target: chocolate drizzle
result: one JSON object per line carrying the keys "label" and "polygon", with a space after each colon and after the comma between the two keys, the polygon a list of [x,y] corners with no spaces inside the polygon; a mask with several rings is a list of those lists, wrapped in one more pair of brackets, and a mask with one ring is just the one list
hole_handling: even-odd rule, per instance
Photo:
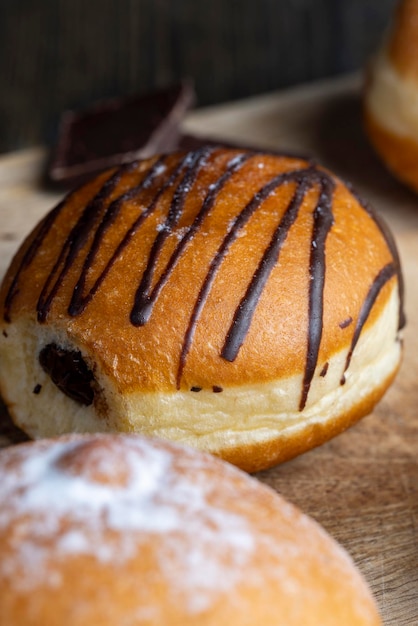
{"label": "chocolate drizzle", "polygon": [[[125,173],[135,171],[136,164],[125,165],[107,179],[103,186],[87,205],[70,232],[42,288],[37,305],[37,316],[40,323],[45,322],[55,297],[76,259],[83,255],[80,272],[69,302],[68,313],[74,317],[82,313],[99,289],[113,265],[149,216],[153,215],[160,206],[159,201],[168,191],[172,192],[171,201],[164,220],[157,227],[154,239],[131,306],[130,319],[133,326],[141,327],[149,321],[158,298],[185,250],[214,206],[219,195],[233,176],[250,160],[257,156],[257,152],[236,152],[224,166],[221,174],[207,189],[201,206],[190,224],[183,229],[171,255],[157,277],[157,268],[167,240],[177,229],[189,194],[195,185],[199,174],[219,149],[207,146],[173,161],[171,157],[155,159],[137,184],[113,199]],[[180,350],[175,384],[180,388],[187,357],[191,348],[198,323],[216,277],[226,255],[253,215],[281,185],[294,185],[293,195],[278,223],[227,329],[220,355],[225,361],[232,362],[236,359],[248,333],[261,296],[272,271],[277,264],[283,246],[309,190],[318,187],[318,197],[312,212],[312,231],[310,245],[307,344],[306,360],[299,409],[304,410],[317,364],[323,329],[324,290],[326,273],[326,241],[333,224],[332,206],[335,183],[329,175],[308,161],[304,167],[278,174],[266,182],[226,226],[226,233],[211,261],[191,310]],[[402,307],[403,287],[398,255],[391,233],[370,207],[356,198],[377,225],[394,259],[377,274],[366,297],[357,320],[344,371],[349,367],[353,351],[377,297],[383,287],[392,276],[397,275],[401,302],[399,312],[399,329],[406,323]],[[12,280],[4,303],[4,319],[9,322],[12,303],[19,291],[20,274],[29,267],[57,217],[68,201],[68,197],[41,222]],[[88,277],[97,260],[104,238],[117,219],[127,202],[134,201],[136,197],[141,197],[136,214],[102,268],[96,267],[96,277],[89,286]],[[150,198],[144,207],[141,192],[148,190]],[[201,387],[194,386],[190,389],[197,392]],[[340,326],[344,329],[348,323],[347,319]],[[214,386],[213,391],[218,392],[221,388]],[[326,375],[326,366],[320,375]]]}
{"label": "chocolate drizzle", "polygon": [[103,239],[106,233],[115,221],[121,210],[124,203],[135,198],[142,191],[150,187],[154,181],[164,170],[164,157],[160,157],[148,171],[140,183],[118,198],[110,203],[95,233],[91,247],[87,255],[78,281],[75,286],[68,310],[70,316],[76,316],[82,313],[100,286],[114,263],[144,220],[152,211],[158,199],[154,197],[153,201],[146,211],[140,212],[139,216],[133,223],[119,243],[107,264],[90,289],[85,294],[85,286],[88,271],[93,265]]}
{"label": "chocolate drizzle", "polygon": [[[221,352],[222,357],[231,362],[235,360],[248,332],[259,299],[270,274],[278,260],[280,251],[290,229],[296,218],[308,187],[307,178],[296,187],[294,195],[269,244],[257,268],[245,294],[236,311],[231,325],[228,331],[224,345]],[[278,185],[283,184],[280,179]]]}
{"label": "chocolate drizzle", "polygon": [[189,153],[187,157],[187,169],[174,192],[172,201],[165,221],[160,228],[154,241],[142,279],[135,295],[133,308],[130,317],[131,323],[136,326],[142,326],[148,321],[151,314],[153,305],[177,261],[185,245],[196,229],[189,229],[189,237],[183,237],[183,244],[180,243],[157,284],[150,295],[151,283],[159,255],[167,238],[172,232],[181,217],[186,197],[195,181],[199,171],[205,164],[211,150],[206,147],[196,152]]}
{"label": "chocolate drizzle", "polygon": [[350,348],[346,358],[344,373],[341,379],[341,384],[345,384],[345,373],[349,367],[354,349],[357,343],[362,330],[366,322],[374,304],[382,288],[393,276],[397,274],[396,264],[392,262],[384,266],[379,272],[375,278],[366,296],[359,314],[352,339]]}
{"label": "chocolate drizzle", "polygon": [[[131,322],[135,325],[143,325],[150,317],[153,305],[184,250],[199,228],[203,220],[211,210],[218,195],[227,182],[235,172],[239,170],[242,166],[252,155],[252,153],[239,155],[230,160],[223,175],[209,189],[201,208],[191,225],[180,239],[165,268],[150,294],[149,287],[156,259],[165,239],[173,226],[173,223],[169,223],[170,213],[161,231],[155,240],[149,260],[140,285],[136,293],[134,306],[131,315]],[[180,184],[175,198],[181,198],[181,209],[184,202],[184,195],[190,187],[190,178],[196,179],[196,167],[202,167],[198,161],[195,165],[195,171],[191,170],[188,177],[187,186]],[[171,211],[172,215],[176,215],[176,211]]]}
{"label": "chocolate drizzle", "polygon": [[314,221],[311,245],[310,264],[308,341],[307,355],[302,394],[300,402],[300,411],[304,408],[316,366],[322,333],[323,305],[323,295],[325,279],[325,248],[326,238],[333,223],[332,208],[333,180],[312,167],[307,169],[280,176],[267,184],[260,193],[256,195],[250,203],[261,203],[277,186],[294,179],[299,183],[293,197],[278,226],[248,288],[246,293],[235,313],[233,321],[229,329],[221,354],[226,360],[233,361],[237,356],[240,348],[244,341],[258,302],[268,278],[279,257],[280,251],[289,231],[296,219],[306,193],[311,185],[320,182],[321,193],[313,215]]}
{"label": "chocolate drizzle", "polygon": [[405,327],[406,323],[406,318],[404,308],[404,283],[399,255],[395,240],[388,226],[380,214],[378,214],[370,204],[362,199],[355,188],[351,184],[347,184],[347,186],[360,205],[373,220],[378,227],[390,251],[395,267],[398,284],[399,300],[398,331]]}
{"label": "chocolate drizzle", "polygon": [[[309,167],[304,169],[279,174],[262,187],[251,199],[230,225],[226,235],[212,261],[199,293],[191,315],[182,347],[177,376],[177,387],[179,387],[186,360],[193,338],[198,320],[202,311],[219,268],[230,247],[255,211],[259,209],[265,200],[282,184],[298,180],[301,174],[310,171]],[[228,338],[220,356],[231,361],[235,358],[234,351],[229,350]],[[234,324],[234,346],[242,343],[240,326]],[[242,321],[243,334],[245,332],[244,325],[249,317],[244,314]],[[245,308],[245,303],[241,303],[241,305]]]}
{"label": "chocolate drizzle", "polygon": [[37,306],[38,322],[44,322],[50,309],[52,302],[56,295],[65,277],[87,240],[98,219],[102,206],[115,189],[123,174],[130,166],[123,166],[107,180],[99,192],[87,206],[71,231],[45,284],[40,295]]}
{"label": "chocolate drizzle", "polygon": [[71,198],[71,193],[47,215],[40,223],[36,234],[31,244],[26,251],[21,260],[16,273],[12,280],[11,284],[5,298],[4,309],[4,321],[11,323],[10,312],[13,299],[19,291],[19,279],[22,272],[30,265],[43,241],[47,235],[60,212]]}
{"label": "chocolate drizzle", "polygon": [[326,239],[333,223],[332,202],[334,187],[334,182],[328,177],[321,175],[321,193],[313,215],[314,221],[311,245],[310,259],[309,310],[307,356],[301,397],[299,407],[301,411],[305,406],[311,383],[316,368],[323,328],[323,299],[326,267],[325,250]]}

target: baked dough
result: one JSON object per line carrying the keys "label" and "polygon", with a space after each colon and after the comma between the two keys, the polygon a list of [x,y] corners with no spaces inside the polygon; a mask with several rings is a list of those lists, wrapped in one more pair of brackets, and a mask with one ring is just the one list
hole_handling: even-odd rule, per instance
{"label": "baked dough", "polygon": [[331,173],[306,160],[273,154],[207,147],[197,151],[157,157],[112,170],[72,193],[39,224],[20,249],[6,274],[0,296],[3,317],[0,338],[0,389],[14,421],[33,438],[72,432],[107,431],[137,432],[180,441],[215,454],[251,472],[288,459],[331,438],[369,412],[391,382],[399,366],[401,351],[399,331],[403,324],[401,271],[392,235],[370,207]]}
{"label": "baked dough", "polygon": [[418,192],[418,0],[405,0],[399,3],[391,28],[383,44],[368,68],[365,95],[365,120],[367,133],[376,150],[386,165],[396,177]]}
{"label": "baked dough", "polygon": [[380,626],[380,620],[368,587],[346,553],[314,522],[267,487],[237,469],[209,455],[168,442],[131,435],[72,436],[23,444],[0,452],[0,591],[1,623],[10,626],[84,626],[88,624],[104,626],[315,626]]}

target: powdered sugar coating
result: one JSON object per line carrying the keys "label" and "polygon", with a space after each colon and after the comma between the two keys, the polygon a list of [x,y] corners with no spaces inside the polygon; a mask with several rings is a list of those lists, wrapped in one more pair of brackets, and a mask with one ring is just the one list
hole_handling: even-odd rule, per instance
{"label": "powdered sugar coating", "polygon": [[[215,591],[226,590],[236,582],[254,549],[254,538],[252,530],[245,519],[208,501],[213,485],[205,484],[173,469],[173,447],[135,437],[109,438],[100,434],[94,438],[94,447],[86,451],[82,438],[69,437],[46,446],[41,443],[16,448],[12,451],[13,463],[20,462],[17,470],[8,473],[0,457],[0,471],[3,477],[0,486],[0,501],[8,504],[0,509],[0,531],[12,530],[13,558],[3,558],[0,563],[0,576],[14,576],[23,590],[42,584],[59,585],[59,560],[78,554],[88,554],[103,562],[115,565],[128,561],[150,534],[163,534],[159,558],[160,564],[170,581],[181,581],[182,590],[191,587],[189,607],[192,611],[204,610]],[[198,476],[200,460],[185,450],[182,462],[194,469],[194,476]],[[54,562],[51,562],[50,537],[55,537]],[[117,475],[120,484],[109,484]],[[85,456],[79,466],[77,455]],[[29,525],[21,522],[30,518]],[[65,518],[65,530],[61,524]]]}
{"label": "powdered sugar coating", "polygon": [[[84,560],[96,563],[110,573],[110,580],[122,578],[135,598],[137,586],[141,587],[141,598],[132,610],[142,616],[151,615],[160,624],[165,608],[150,598],[154,584],[165,586],[164,601],[199,620],[200,615],[222,602],[245,614],[241,606],[248,589],[263,593],[267,585],[269,598],[281,597],[281,609],[298,622],[307,606],[356,604],[350,608],[359,616],[358,624],[368,624],[367,615],[374,610],[365,587],[359,595],[362,583],[346,553],[313,522],[276,494],[239,470],[208,455],[167,442],[135,436],[98,434],[91,436],[71,436],[12,447],[0,453],[0,547],[0,605],[2,590],[12,589],[16,597],[42,595],[48,604],[51,594],[68,596],[68,566],[82,557],[81,578]],[[145,557],[151,565],[137,569]],[[336,587],[331,581],[344,581]]]}

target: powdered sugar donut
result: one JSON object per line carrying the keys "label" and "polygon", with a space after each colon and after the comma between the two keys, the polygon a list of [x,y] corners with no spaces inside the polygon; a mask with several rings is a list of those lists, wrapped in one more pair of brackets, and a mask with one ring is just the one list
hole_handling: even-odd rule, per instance
{"label": "powdered sugar donut", "polygon": [[84,626],[88,624],[113,625],[244,626],[377,626],[381,623],[368,588],[348,556],[318,525],[261,483],[216,458],[166,442],[134,436],[101,435],[71,436],[15,446],[0,452],[0,593],[1,623],[10,626]]}

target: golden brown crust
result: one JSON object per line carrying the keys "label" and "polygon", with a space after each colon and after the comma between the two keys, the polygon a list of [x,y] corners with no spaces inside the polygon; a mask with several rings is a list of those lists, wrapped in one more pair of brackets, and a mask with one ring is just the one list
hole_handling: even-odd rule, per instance
{"label": "golden brown crust", "polygon": [[348,556],[320,527],[268,488],[214,458],[162,442],[140,438],[97,436],[87,438],[73,437],[16,446],[0,453],[0,466],[6,479],[0,485],[1,496],[7,496],[0,520],[0,602],[3,622],[9,626],[79,626],[87,624],[138,626],[172,625],[177,626],[253,626],[260,623],[264,626],[379,626],[381,622],[369,590]]}
{"label": "golden brown crust", "polygon": [[418,191],[418,142],[409,136],[403,135],[399,135],[384,127],[378,122],[373,114],[366,107],[364,116],[365,122],[365,127],[370,140],[377,152],[384,160],[387,167],[394,175],[398,179],[416,191]]}
{"label": "golden brown crust", "polygon": [[[309,326],[310,270],[314,211],[321,192],[320,175],[336,188],[330,194],[334,222],[326,238],[326,277],[324,289],[323,331],[318,356],[318,363],[324,363],[334,354],[349,347],[360,311],[372,284],[381,269],[393,261],[392,254],[376,222],[344,185],[329,174],[300,160],[270,155],[252,155],[226,184],[214,206],[184,250],[156,299],[150,318],[142,327],[135,326],[129,319],[136,291],[171,203],[175,186],[159,198],[155,209],[132,237],[83,311],[70,318],[68,308],[97,224],[88,232],[86,245],[77,251],[47,310],[45,324],[53,324],[64,329],[75,343],[94,355],[105,373],[113,377],[120,392],[142,390],[146,391],[220,387],[267,382],[303,372],[306,367]],[[238,354],[231,360],[221,357],[228,330],[275,229],[297,190],[299,184],[291,181],[278,187],[246,223],[220,263],[186,347],[185,338],[211,266],[227,234],[228,227],[259,190],[278,174],[305,169],[307,180],[314,169],[317,177],[309,183],[295,223],[290,228],[281,250],[279,263],[274,266],[259,299],[247,333]],[[58,269],[62,269],[72,250],[67,238],[86,206],[110,174],[70,196],[48,231],[34,257],[18,275],[19,263],[38,234],[31,235],[15,259],[6,276],[1,294],[3,308],[14,277],[18,274],[17,288],[10,305],[11,320],[24,315],[35,317],[40,295],[62,250],[65,254]],[[238,151],[217,150],[208,157],[184,203],[182,215],[159,251],[150,283],[155,286],[181,237],[194,220],[210,187],[218,181]],[[84,286],[85,293],[101,272],[130,226],[180,162],[184,155],[173,155],[166,159],[166,172],[136,197],[123,203],[122,210],[106,232]],[[123,174],[114,189],[100,207],[101,212],[126,189],[140,182],[155,160],[150,160]],[[386,305],[382,297],[371,311],[367,323],[372,325]],[[347,327],[341,327],[348,319],[352,320]]]}
{"label": "golden brown crust", "polygon": [[326,443],[355,424],[362,418],[370,413],[382,397],[395,378],[397,371],[396,369],[382,383],[378,388],[374,388],[367,396],[363,397],[346,411],[341,413],[335,418],[322,421],[308,421],[296,433],[290,430],[283,432],[277,431],[277,438],[273,438],[266,442],[259,442],[223,449],[214,456],[219,456],[223,459],[250,473],[254,473],[263,469],[267,469],[279,464],[290,460],[307,451]]}
{"label": "golden brown crust", "polygon": [[397,337],[403,323],[401,271],[392,235],[370,207],[328,171],[306,160],[272,154],[207,147],[198,151],[161,156],[110,171],[68,197],[46,217],[18,252],[5,278],[0,295],[3,318],[0,337],[0,390],[15,422],[34,439],[69,432],[120,431],[147,434],[183,442],[226,459],[249,471],[260,470],[321,444],[367,413],[388,386],[399,364],[401,347]]}

